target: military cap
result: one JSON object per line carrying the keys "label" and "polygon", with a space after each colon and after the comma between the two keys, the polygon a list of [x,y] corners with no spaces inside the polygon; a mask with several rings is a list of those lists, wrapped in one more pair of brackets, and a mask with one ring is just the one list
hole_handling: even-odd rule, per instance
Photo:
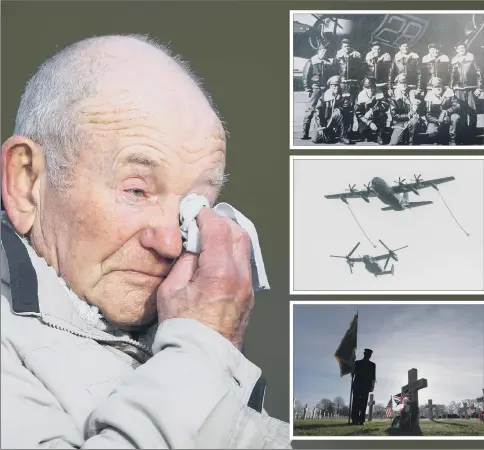
{"label": "military cap", "polygon": [[441,49],[441,45],[439,44],[434,43],[430,43],[429,45],[428,43],[428,49],[434,48],[439,49]]}
{"label": "military cap", "polygon": [[318,46],[318,50],[326,49],[325,50],[329,47],[329,42],[320,42]]}
{"label": "military cap", "polygon": [[344,38],[341,42],[343,44],[350,44],[350,42],[348,38]]}
{"label": "military cap", "polygon": [[398,46],[401,48],[403,45],[407,45],[408,47],[412,47],[411,46],[409,42],[404,42]]}
{"label": "military cap", "polygon": [[369,349],[365,348],[367,349],[364,349],[364,354],[372,354],[373,352],[373,350]]}
{"label": "military cap", "polygon": [[379,46],[381,45],[380,42],[376,41],[372,41],[370,45],[372,46],[370,47]]}
{"label": "military cap", "polygon": [[434,87],[443,86],[443,84],[442,79],[441,79],[437,77],[434,77],[430,79],[429,84],[430,87]]}
{"label": "military cap", "polygon": [[376,87],[376,83],[375,79],[371,77],[368,77],[364,79],[362,84],[363,88],[365,88]]}
{"label": "military cap", "polygon": [[467,44],[465,42],[461,41],[457,43],[455,47],[456,48],[460,46],[463,46],[467,48]]}
{"label": "military cap", "polygon": [[402,73],[395,78],[395,83],[405,83],[407,82],[407,78],[406,74]]}
{"label": "military cap", "polygon": [[337,85],[341,83],[341,77],[337,75],[330,77],[327,83],[329,85],[327,86],[336,85]]}

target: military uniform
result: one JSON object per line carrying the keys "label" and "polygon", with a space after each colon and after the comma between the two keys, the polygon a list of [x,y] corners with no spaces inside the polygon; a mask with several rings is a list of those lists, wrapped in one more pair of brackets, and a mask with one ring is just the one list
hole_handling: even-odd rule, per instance
{"label": "military uniform", "polygon": [[348,137],[349,132],[353,122],[353,110],[351,101],[351,97],[349,92],[341,88],[341,79],[339,76],[334,76],[328,80],[328,86],[335,85],[340,86],[339,92],[335,93],[330,89],[326,90],[318,106],[320,117],[321,126],[318,130],[313,142],[318,143],[335,143],[339,141],[346,144],[350,143]]}
{"label": "military uniform", "polygon": [[474,92],[477,89],[482,90],[482,81],[481,72],[476,62],[473,54],[468,52],[464,55],[458,55],[453,58],[451,62],[452,66],[450,87],[452,88],[462,108],[462,114],[469,116],[469,126],[474,134],[477,123],[477,117],[476,104]]}
{"label": "military uniform", "polygon": [[341,78],[341,87],[350,93],[352,102],[352,105],[356,99],[361,81],[364,75],[364,69],[362,57],[360,53],[354,50],[347,53],[342,49],[337,52],[335,59],[336,68],[337,72]]}
{"label": "military uniform", "polygon": [[[392,125],[393,131],[389,145],[396,145],[403,144],[407,139],[409,145],[415,145],[415,138],[420,120],[420,116],[424,114],[424,103],[422,102],[413,95],[412,91],[402,90],[397,87],[390,99],[390,112],[392,119]],[[396,83],[406,81],[406,76],[402,74],[395,79]]]}
{"label": "military uniform", "polygon": [[400,51],[396,53],[393,61],[391,67],[388,80],[388,86],[390,90],[392,87],[392,80],[400,74],[405,74],[407,77],[407,81],[410,88],[420,88],[419,56],[415,52],[410,52],[405,55]]}
{"label": "military uniform", "polygon": [[[447,88],[439,97],[433,91],[429,91],[425,97],[427,128],[427,133],[431,141],[444,145],[448,145],[450,140],[450,145],[455,145],[456,141],[456,131],[460,117],[458,113],[460,108],[459,103],[451,89]],[[431,79],[431,87],[443,86],[443,82],[437,78]]]}
{"label": "military uniform", "polygon": [[[358,132],[362,138],[367,138],[374,133],[377,137],[377,141],[380,145],[382,142],[382,134],[386,126],[387,116],[386,112],[389,105],[381,89],[376,88],[375,84],[365,80],[363,85],[364,89],[359,94],[356,103],[355,112],[358,122]],[[372,84],[375,89],[374,95],[369,94],[365,88],[370,88]],[[370,126],[372,122],[377,128],[377,130],[372,130]]]}
{"label": "military uniform", "polygon": [[369,360],[369,358],[373,352],[366,348],[364,352],[365,356],[364,359],[355,362],[354,375],[352,387],[352,393],[353,395],[351,416],[353,424],[364,424],[365,421],[366,409],[368,402],[369,393],[373,391],[376,378],[376,364]]}
{"label": "military uniform", "polygon": [[422,58],[421,71],[422,88],[428,87],[429,82],[432,78],[436,77],[441,79],[444,86],[450,86],[450,61],[448,55],[440,55],[435,58],[428,54]]}
{"label": "military uniform", "polygon": [[378,56],[372,51],[366,54],[365,60],[367,68],[366,75],[368,77],[374,78],[377,86],[381,88],[385,95],[387,90],[387,84],[392,61],[390,54],[386,53]]}
{"label": "military uniform", "polygon": [[[303,69],[303,82],[305,88],[310,94],[303,121],[303,139],[309,139],[309,132],[312,119],[317,110],[317,105],[325,88],[327,79],[333,63],[331,59],[321,59],[319,55],[315,55],[309,60],[308,60]],[[315,118],[317,126],[320,126],[318,114]]]}

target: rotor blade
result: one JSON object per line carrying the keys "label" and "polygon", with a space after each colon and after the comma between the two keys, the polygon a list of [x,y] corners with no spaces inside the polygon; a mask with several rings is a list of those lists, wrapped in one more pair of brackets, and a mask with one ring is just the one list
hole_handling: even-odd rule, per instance
{"label": "rotor blade", "polygon": [[330,257],[337,258],[341,258],[345,259],[347,258],[346,256],[342,256],[330,255]]}
{"label": "rotor blade", "polygon": [[408,247],[408,245],[405,246],[394,250],[392,251],[395,252],[397,251]]}
{"label": "rotor blade", "polygon": [[352,250],[347,256],[348,257],[350,257],[358,247],[360,244],[360,242],[358,242],[354,248]]}
{"label": "rotor blade", "polygon": [[353,274],[352,265],[350,264],[349,266],[351,274]]}
{"label": "rotor blade", "polygon": [[385,263],[384,270],[386,270],[388,263],[390,259],[390,255],[389,255]]}
{"label": "rotor blade", "polygon": [[390,253],[391,251],[381,240],[380,238],[379,241]]}

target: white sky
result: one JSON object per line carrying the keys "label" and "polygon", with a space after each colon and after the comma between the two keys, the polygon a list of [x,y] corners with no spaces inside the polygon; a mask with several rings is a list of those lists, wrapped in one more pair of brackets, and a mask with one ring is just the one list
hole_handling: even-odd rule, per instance
{"label": "white sky", "polygon": [[484,386],[484,305],[417,305],[295,305],[293,320],[293,394],[303,405],[308,403],[311,408],[323,398],[333,399],[337,396],[343,397],[348,405],[350,388],[350,376],[340,377],[338,364],[333,356],[356,311],[359,315],[357,360],[363,358],[363,348],[371,348],[374,352],[371,359],[376,365],[375,401],[386,406],[391,396],[399,393],[401,388],[408,380],[408,370],[414,368],[418,369],[418,377],[428,379],[428,387],[419,392],[419,403],[424,404],[431,398],[436,405],[480,397]]}
{"label": "white sky", "polygon": [[[333,160],[311,159],[294,161],[293,244],[294,290],[484,290],[484,228],[483,224],[484,206],[484,160]],[[359,228],[347,206],[340,199],[328,200],[323,195],[345,192],[350,184],[361,190],[375,176],[383,177],[390,186],[399,176],[410,182],[414,174],[421,174],[424,180],[452,176],[457,180],[440,185],[439,189],[454,215],[470,236],[466,236],[456,223],[445,206],[437,191],[431,188],[420,189],[420,198],[410,192],[409,201],[432,200],[434,204],[403,211],[380,211],[385,205],[377,198],[372,198],[369,205],[361,199],[349,199],[352,210],[368,236],[378,248],[373,248]],[[391,250],[408,245],[409,247],[398,252],[399,261],[391,260],[387,268],[391,268],[392,261],[395,265],[395,276],[388,275],[375,278],[361,263],[355,263],[352,276],[344,259],[329,258],[329,254],[345,256],[360,241],[360,245],[353,256],[382,254],[386,251],[379,241],[380,238]]]}

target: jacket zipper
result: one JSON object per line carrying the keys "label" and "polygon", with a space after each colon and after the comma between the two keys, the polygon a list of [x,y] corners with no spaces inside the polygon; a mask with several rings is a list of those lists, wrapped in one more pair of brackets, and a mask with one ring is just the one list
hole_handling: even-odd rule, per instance
{"label": "jacket zipper", "polygon": [[42,320],[48,325],[53,328],[70,333],[79,337],[86,338],[101,342],[110,343],[122,343],[129,344],[136,347],[140,349],[149,355],[153,356],[151,349],[147,346],[139,342],[129,338],[123,337],[119,338],[113,337],[101,337],[90,335],[91,334],[75,331],[74,331],[51,322],[51,321],[42,315]]}

